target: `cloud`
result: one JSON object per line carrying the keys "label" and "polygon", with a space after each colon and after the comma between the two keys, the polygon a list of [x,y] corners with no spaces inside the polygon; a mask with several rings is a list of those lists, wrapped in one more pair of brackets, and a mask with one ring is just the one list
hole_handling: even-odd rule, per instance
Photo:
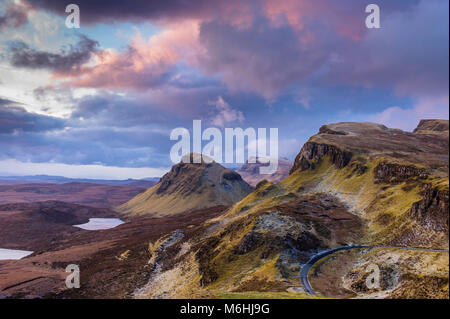
{"label": "cloud", "polygon": [[216,101],[210,102],[211,105],[215,106],[217,113],[211,120],[212,124],[219,127],[223,127],[227,124],[231,123],[236,122],[242,123],[244,120],[244,116],[242,112],[238,110],[234,109],[220,96],[219,96]]}
{"label": "cloud", "polygon": [[300,104],[306,109],[310,109],[311,104],[311,96],[307,89],[303,88],[302,88],[297,95],[296,101]]}
{"label": "cloud", "polygon": [[[206,0],[187,1],[183,0],[150,1],[146,0],[131,0],[126,3],[120,0],[97,1],[83,0],[78,0],[77,4],[81,9],[82,22],[91,23],[126,21],[138,22],[145,21],[162,22],[166,23],[186,19],[201,19],[205,21],[219,20],[228,22],[235,26],[246,27],[256,15],[262,15],[270,19],[275,27],[284,24],[288,24],[295,28],[300,29],[313,20],[317,20],[320,17],[327,21],[342,34],[352,37],[364,30],[364,26],[361,22],[366,16],[364,9],[367,4],[358,0],[318,0],[314,1],[306,0],[280,0],[276,1],[268,0],[218,0],[214,1]],[[66,15],[65,8],[67,4],[58,0],[23,0],[29,5],[35,9],[49,10],[57,15]],[[420,0],[399,1],[379,0],[376,2],[383,8],[383,12],[387,13],[411,7]]]}
{"label": "cloud", "polygon": [[119,89],[144,90],[160,86],[170,81],[175,73],[175,65],[183,59],[188,59],[190,45],[195,39],[198,32],[198,26],[195,22],[189,21],[175,26],[151,37],[147,40],[139,33],[132,39],[126,50],[122,52],[110,49],[103,50],[95,53],[95,58],[91,65],[84,65],[69,72],[57,74],[56,78],[63,80],[66,87],[77,87],[98,88]]}
{"label": "cloud", "polygon": [[100,164],[106,166],[133,167],[152,167],[165,166],[169,161],[169,136],[160,132],[156,132],[150,128],[137,128],[93,127],[68,126],[63,129],[48,132],[30,131],[23,131],[0,134],[0,159],[15,159],[22,162],[45,162],[62,163],[74,165],[81,165]]}
{"label": "cloud", "polygon": [[7,3],[3,14],[0,13],[0,30],[7,28],[18,28],[27,23],[28,20],[27,15],[27,7],[13,3]]}
{"label": "cloud", "polygon": [[[298,41],[298,37],[304,35],[303,31],[296,32],[288,26],[282,26],[274,29],[266,18],[258,18],[249,28],[243,29],[215,22],[203,23],[201,27],[199,40],[203,49],[197,58],[197,66],[209,75],[220,75],[221,80],[233,91],[247,91],[259,93],[267,99],[274,99],[283,89],[307,79],[311,76],[330,58],[332,51],[326,48],[334,41],[331,35],[326,35],[307,45]],[[327,39],[332,41],[327,43]]]}
{"label": "cloud", "polygon": [[[80,7],[81,15],[81,23],[113,22],[122,21],[131,21],[136,22],[150,19],[155,20],[173,20],[187,18],[187,19],[198,18],[211,15],[226,4],[230,2],[236,3],[236,0],[220,0],[216,1],[204,0],[191,1],[179,0],[153,1],[143,0],[137,0],[126,2],[120,0],[96,1],[84,0],[77,0],[76,4]],[[67,3],[56,0],[26,0],[26,3],[36,9],[42,9],[49,10],[60,15],[65,15],[65,8]]]}
{"label": "cloud", "polygon": [[391,14],[382,20],[382,25],[380,29],[371,29],[361,41],[355,45],[346,47],[339,54],[338,58],[329,66],[328,81],[337,83],[370,88],[383,87],[392,89],[398,94],[411,96],[417,98],[440,95],[448,96],[449,76],[449,31],[447,26],[449,18],[449,1],[434,0],[424,1],[423,0],[408,10]]}
{"label": "cloud", "polygon": [[[275,27],[283,25],[288,25],[297,30],[306,30],[317,24],[319,21],[323,21],[336,31],[337,35],[350,39],[356,42],[362,39],[368,31],[364,23],[366,16],[365,9],[368,4],[362,1],[356,0],[342,0],[338,1],[332,0],[318,0],[314,1],[306,0],[280,0],[276,1],[266,0],[260,0],[261,4],[263,15],[267,17]],[[382,10],[383,19],[393,13],[408,10],[421,0],[400,1],[382,0],[376,2]],[[307,36],[302,40],[308,40]]]}
{"label": "cloud", "polygon": [[[295,1],[283,0],[275,2],[265,1],[261,14],[253,17],[252,22],[245,29],[222,21],[212,20],[203,21],[200,29],[199,42],[202,48],[198,54],[196,67],[210,75],[217,75],[233,91],[255,92],[272,101],[289,88],[311,82],[318,86],[325,84],[345,84],[358,87],[386,87],[412,91],[408,88],[410,83],[417,82],[414,86],[422,85],[422,92],[431,86],[444,87],[447,82],[444,70],[438,70],[439,64],[446,63],[448,54],[448,28],[440,27],[430,21],[448,21],[448,11],[439,9],[444,1],[411,1],[394,4],[390,2],[382,1],[382,30],[369,30],[365,27],[364,20],[366,16],[364,4],[359,1]],[[424,83],[432,77],[432,82]]]}
{"label": "cloud", "polygon": [[123,179],[134,178],[136,179],[150,177],[160,177],[168,171],[168,168],[152,168],[148,167],[136,168],[96,165],[72,165],[57,163],[41,163],[23,162],[12,159],[8,159],[6,160],[0,160],[0,165],[1,169],[0,174],[4,176],[31,175],[44,175],[63,176],[73,178],[109,179]]}
{"label": "cloud", "polygon": [[[378,4],[382,9],[382,30],[368,30],[365,26],[365,4],[357,0],[320,0],[312,2],[308,0],[282,0],[278,1],[258,0],[245,1],[229,0],[188,2],[179,0],[158,2],[138,0],[125,4],[121,1],[108,1],[107,6],[100,2],[82,0],[77,3],[81,9],[83,20],[94,23],[117,21],[152,21],[163,27],[161,32],[147,40],[137,35],[124,52],[106,50],[97,55],[95,65],[85,65],[77,72],[61,74],[56,78],[64,78],[66,86],[116,89],[121,90],[146,90],[163,86],[177,77],[176,70],[182,63],[210,77],[217,77],[233,92],[239,91],[256,93],[268,100],[274,100],[286,90],[313,81],[317,85],[330,82],[355,86],[389,86],[404,90],[403,86],[417,79],[417,86],[426,83],[431,69],[422,72],[431,60],[426,61],[431,55],[423,55],[410,38],[414,35],[419,39],[425,39],[427,49],[432,53],[438,52],[439,32],[448,36],[448,31],[440,31],[431,21],[443,21],[438,17],[429,17],[443,0],[418,1],[397,1],[379,0]],[[64,4],[54,0],[27,0],[35,9],[42,8],[64,16]],[[433,61],[441,61],[443,56],[437,56]],[[412,24],[413,33],[409,31],[408,24]],[[443,9],[440,14],[444,19],[446,14]],[[403,60],[407,63],[407,67],[401,66]],[[412,48],[416,53],[409,57]]]}
{"label": "cloud", "polygon": [[413,131],[417,126],[420,120],[425,119],[449,119],[449,111],[448,107],[449,101],[448,97],[443,98],[426,98],[420,99],[416,105],[412,108],[408,109],[397,106],[390,107],[383,110],[383,111],[373,115],[368,116],[362,120],[378,123],[380,123],[392,128],[398,128],[407,131]]}
{"label": "cloud", "polygon": [[23,106],[12,101],[3,99],[0,98],[0,134],[17,134],[20,132],[45,132],[63,128],[65,124],[64,120],[57,118],[28,112]]}
{"label": "cloud", "polygon": [[[28,0],[34,11],[27,26],[17,31],[24,43],[15,43],[16,52],[10,52],[12,66],[2,60],[1,95],[11,100],[20,100],[24,105],[5,100],[1,104],[0,157],[35,162],[51,161],[76,165],[90,165],[94,163],[118,167],[167,166],[170,144],[168,132],[176,126],[190,127],[193,119],[201,119],[221,127],[234,122],[244,122],[254,127],[280,127],[280,152],[293,157],[303,143],[324,123],[353,118],[381,122],[389,126],[412,129],[420,118],[448,116],[444,108],[448,106],[448,14],[442,7],[448,7],[448,1],[420,0],[402,1],[380,0],[382,29],[365,29],[365,3],[358,0],[293,0],[143,1],[78,1],[81,11],[81,22],[90,38],[98,35],[101,44],[116,40],[112,32],[103,39],[102,30],[114,30],[118,22],[149,22],[155,33],[150,37],[144,37],[138,32],[123,49],[102,48],[88,37],[58,52],[59,43],[66,42],[63,23],[65,3],[55,0]],[[48,17],[61,16],[52,41],[33,43],[34,34],[26,32],[31,28],[47,34],[40,25],[31,23],[33,18],[45,22],[36,12]],[[64,119],[27,112],[31,109],[61,115]]]}
{"label": "cloud", "polygon": [[50,162],[83,165],[99,163],[108,166],[135,167],[164,166],[169,162],[169,154],[171,143],[169,138],[171,129],[180,125],[179,120],[167,112],[163,112],[144,101],[113,94],[102,93],[102,95],[86,96],[79,99],[71,117],[63,119],[29,112],[25,111],[25,106],[5,99],[0,99],[0,159],[14,158],[23,162]]}
{"label": "cloud", "polygon": [[86,63],[97,50],[98,46],[98,42],[94,41],[83,35],[79,35],[80,39],[75,46],[69,44],[68,49],[64,48],[58,53],[54,53],[32,49],[25,43],[21,41],[17,41],[12,43],[9,48],[10,54],[9,58],[12,65],[19,68],[40,69],[46,69],[54,71],[57,73],[72,72],[79,69],[82,65]]}
{"label": "cloud", "polygon": [[90,125],[95,126],[99,125],[113,127],[122,127],[145,126],[149,127],[158,123],[168,125],[171,121],[168,115],[147,101],[141,100],[119,95],[104,93],[100,95],[88,96],[79,100],[71,115],[71,121],[79,125],[86,126]]}

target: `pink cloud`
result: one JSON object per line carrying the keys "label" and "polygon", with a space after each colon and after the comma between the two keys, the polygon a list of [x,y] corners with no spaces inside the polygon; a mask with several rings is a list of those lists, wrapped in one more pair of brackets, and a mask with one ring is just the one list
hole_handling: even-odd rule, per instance
{"label": "pink cloud", "polygon": [[318,0],[314,1],[304,0],[281,0],[277,1],[263,0],[263,11],[266,17],[276,26],[280,26],[286,23],[297,30],[304,30],[313,20],[322,20],[334,26],[339,34],[356,41],[360,40],[366,30],[364,26],[364,5],[354,1],[351,2],[347,1],[344,5],[342,1],[324,0]]}
{"label": "pink cloud", "polygon": [[125,53],[114,50],[106,49],[94,54],[94,59],[75,72],[60,72],[54,74],[54,79],[63,81],[62,86],[119,89],[145,89],[158,86],[165,82],[174,65],[183,60],[191,59],[188,48],[195,42],[198,36],[198,21],[186,21],[182,23],[172,24],[162,32],[146,40],[138,33],[131,41]]}

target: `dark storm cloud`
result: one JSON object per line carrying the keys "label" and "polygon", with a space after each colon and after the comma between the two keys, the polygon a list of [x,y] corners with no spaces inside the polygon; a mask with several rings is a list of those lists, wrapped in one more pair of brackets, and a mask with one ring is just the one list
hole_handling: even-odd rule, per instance
{"label": "dark storm cloud", "polygon": [[[131,0],[127,1],[119,0],[79,0],[75,2],[80,8],[82,21],[90,23],[101,22],[152,20],[168,20],[190,18],[200,19],[205,18],[217,18],[221,17],[227,19],[232,15],[247,14],[247,10],[257,13],[267,5],[295,10],[289,3],[297,3],[300,10],[310,7],[310,3],[319,8],[326,17],[331,17],[323,10],[327,10],[333,15],[346,18],[357,15],[357,12],[351,10],[356,9],[363,14],[363,8],[367,5],[359,0],[280,0],[276,1],[266,0],[182,0],[167,0],[163,1],[147,0]],[[66,15],[65,8],[69,2],[57,0],[24,0],[34,8],[49,10],[59,15]],[[383,11],[387,13],[397,10],[408,8],[416,4],[419,0],[396,1],[388,0],[378,0],[377,4],[383,7]]]}
{"label": "dark storm cloud", "polygon": [[13,66],[17,67],[33,69],[47,69],[59,72],[67,72],[78,68],[89,60],[92,54],[97,51],[98,46],[98,42],[90,39],[83,35],[79,35],[80,39],[76,45],[69,45],[68,47],[64,48],[58,53],[54,53],[32,49],[25,43],[21,41],[12,43],[9,48],[10,58],[10,62]]}
{"label": "dark storm cloud", "polygon": [[[116,0],[99,0],[95,1],[89,0],[79,0],[75,2],[80,8],[81,22],[118,21],[116,20],[127,21],[150,19],[179,18],[185,17],[198,18],[212,11],[219,6],[222,1],[198,0],[194,1],[178,0],[167,0],[163,1],[141,0],[130,1]],[[69,2],[65,2],[58,0],[26,0],[26,2],[35,8],[39,8],[49,10],[60,15],[65,15],[65,8]]]}
{"label": "dark storm cloud", "polygon": [[26,111],[24,107],[10,100],[0,99],[0,134],[13,134],[21,131],[32,132],[44,132],[63,128],[65,121],[61,119],[49,116],[41,115]]}

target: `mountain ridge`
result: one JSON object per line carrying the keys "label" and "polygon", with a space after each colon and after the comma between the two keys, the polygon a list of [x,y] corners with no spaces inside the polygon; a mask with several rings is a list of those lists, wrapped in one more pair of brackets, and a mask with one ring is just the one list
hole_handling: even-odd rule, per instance
{"label": "mountain ridge", "polygon": [[110,185],[131,185],[138,186],[136,185],[151,187],[161,178],[157,177],[150,177],[141,179],[137,179],[113,180],[81,178],[70,178],[62,176],[44,175],[26,175],[24,176],[0,176],[0,185],[18,184],[47,183],[56,184],[77,182],[82,183],[88,183]]}

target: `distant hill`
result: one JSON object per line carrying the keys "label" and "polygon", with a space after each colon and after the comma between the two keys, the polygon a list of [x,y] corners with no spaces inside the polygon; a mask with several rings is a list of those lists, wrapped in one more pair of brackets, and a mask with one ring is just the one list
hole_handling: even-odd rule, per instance
{"label": "distant hill", "polygon": [[152,177],[140,179],[112,180],[97,179],[75,178],[69,178],[61,176],[39,175],[31,175],[29,176],[0,176],[0,185],[7,185],[33,183],[47,183],[58,184],[74,182],[85,183],[89,183],[109,185],[131,185],[145,187],[150,187],[154,185],[159,181],[160,177]]}
{"label": "distant hill", "polygon": [[[119,211],[132,215],[142,215],[165,216],[183,212],[188,210],[205,208],[224,205],[230,205],[240,200],[252,191],[252,187],[244,181],[240,175],[234,171],[230,170],[215,162],[209,163],[202,162],[197,164],[192,163],[181,163],[174,165],[170,171],[162,177],[158,184],[149,189],[118,208]],[[198,155],[190,154],[191,158]]]}
{"label": "distant hill", "polygon": [[259,169],[264,166],[268,166],[268,163],[262,163],[261,164],[262,160],[256,158],[256,163],[249,163],[248,161],[240,168],[237,171],[247,183],[254,187],[261,181],[265,179],[266,180],[273,183],[278,183],[283,179],[288,176],[293,163],[287,160],[281,159],[278,160],[278,168],[276,172],[272,174],[260,174]]}

